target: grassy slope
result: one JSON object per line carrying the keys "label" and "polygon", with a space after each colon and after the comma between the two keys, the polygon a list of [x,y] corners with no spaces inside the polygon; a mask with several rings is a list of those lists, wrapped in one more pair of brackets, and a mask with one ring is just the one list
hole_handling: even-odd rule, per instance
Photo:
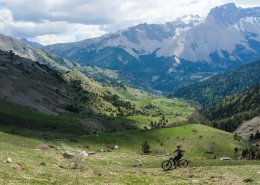
{"label": "grassy slope", "polygon": [[[76,114],[67,113],[59,116],[49,115],[45,115],[34,111],[33,109],[17,105],[13,103],[2,101],[0,101],[0,123],[1,129],[10,132],[16,132],[17,134],[24,135],[30,134],[38,138],[47,137],[51,139],[58,137],[70,137],[80,135],[84,135],[92,132],[79,123],[84,120],[97,123],[105,127],[107,132],[108,131],[141,128],[148,126],[151,120],[159,120],[161,117],[156,110],[160,110],[169,120],[168,124],[173,124],[181,120],[185,120],[193,113],[193,108],[188,104],[178,100],[174,100],[153,96],[139,90],[127,87],[128,90],[117,89],[112,92],[122,97],[126,101],[130,101],[131,103],[136,105],[137,109],[143,109],[142,107],[151,103],[156,105],[156,109],[145,110],[146,115],[139,115],[139,114],[132,116],[117,118],[98,115],[90,115],[82,113]],[[107,105],[97,101],[95,106],[101,105],[105,106]],[[43,134],[34,134],[38,130],[46,132]],[[50,133],[54,131],[61,136],[56,136]],[[90,87],[87,91],[91,91]],[[54,124],[56,128],[52,128]],[[100,86],[95,88],[101,88]],[[120,95],[124,94],[124,96]]]}
{"label": "grassy slope", "polygon": [[[125,118],[112,118],[99,115],[98,117],[94,115],[90,117],[84,114],[76,114],[68,113],[57,116],[55,115],[47,115],[37,112],[32,109],[28,107],[21,106],[10,102],[0,101],[0,130],[10,133],[25,136],[30,135],[30,137],[41,138],[51,140],[57,138],[72,138],[77,137],[83,135],[90,134],[93,132],[88,128],[79,123],[83,120],[93,122],[97,124],[101,125],[105,128],[107,132],[113,131],[113,129],[118,130],[132,129],[136,129],[136,123]],[[135,123],[135,126],[132,125]]]}
{"label": "grassy slope", "polygon": [[[170,153],[174,151],[177,144],[181,144],[186,151],[187,149],[186,156],[192,158],[207,158],[213,157],[205,152],[210,151],[211,146],[215,148],[217,156],[224,155],[233,155],[233,148],[238,147],[246,146],[239,142],[234,142],[232,134],[209,127],[195,124],[196,125],[192,125],[188,125],[176,127],[160,129],[155,129],[148,131],[131,131],[120,133],[115,133],[112,138],[110,134],[103,134],[99,136],[85,136],[83,140],[90,141],[87,143],[94,146],[97,144],[99,148],[101,145],[106,146],[106,144],[116,144],[120,146],[127,152],[130,148],[132,152],[139,153],[141,144],[144,140],[148,140],[152,151],[160,153]],[[197,133],[192,130],[198,131]]]}
{"label": "grassy slope", "polygon": [[136,105],[137,108],[143,110],[144,114],[140,115],[136,115],[128,116],[128,119],[138,123],[139,127],[143,128],[145,126],[149,125],[151,121],[157,121],[162,117],[158,114],[163,114],[167,120],[169,124],[175,124],[187,120],[195,110],[190,104],[182,100],[174,99],[170,99],[158,96],[156,96],[139,89],[135,89],[121,84],[117,85],[113,85],[105,86],[105,88],[108,91],[132,102]]}
{"label": "grassy slope", "polygon": [[[83,112],[75,114],[63,114],[59,116],[53,116],[41,114],[34,111],[32,109],[10,103],[4,101],[0,101],[0,121],[2,121],[1,125],[10,123],[11,118],[15,116],[16,124],[20,124],[20,128],[30,129],[32,127],[38,127],[33,130],[41,129],[48,131],[45,126],[53,124],[59,125],[55,132],[72,133],[78,133],[81,135],[89,132],[85,132],[83,128],[79,124],[81,120],[98,120],[103,125],[108,128],[108,131],[115,129],[116,130],[121,130],[130,126],[130,128],[142,128],[149,125],[151,121],[158,121],[164,114],[166,119],[168,119],[168,124],[173,124],[187,120],[189,116],[193,113],[194,109],[192,106],[184,101],[180,100],[169,99],[153,95],[141,90],[122,85],[115,84],[113,85],[104,84],[102,85],[88,78],[80,72],[73,71],[64,75],[64,78],[69,81],[82,81],[81,86],[86,92],[85,93],[78,91],[80,95],[76,100],[77,104],[82,107]],[[116,94],[121,102],[128,102],[135,107],[133,108],[126,107],[123,111],[127,114],[128,111],[133,111],[130,116],[125,116],[119,117],[115,116],[111,116],[111,113],[115,114],[118,113],[117,106],[113,105],[113,99],[105,99],[102,97],[106,94],[110,97]],[[92,109],[92,114],[88,113],[88,109]],[[90,100],[84,101],[83,97],[86,97]],[[152,108],[146,108],[147,105],[152,105]]]}
{"label": "grassy slope", "polygon": [[[49,141],[29,138],[0,132],[0,144],[1,148],[0,161],[4,161],[9,157],[13,158],[13,163],[9,164],[0,162],[0,180],[1,184],[103,184],[108,184],[112,183],[121,184],[152,184],[150,183],[159,184],[189,184],[192,179],[202,183],[219,184],[225,183],[242,184],[242,180],[247,177],[253,178],[257,181],[260,180],[257,174],[257,166],[260,162],[252,161],[230,162],[215,160],[206,160],[212,157],[204,153],[211,142],[215,142],[218,148],[217,157],[227,154],[232,156],[233,146],[243,147],[247,144],[240,142],[234,142],[231,134],[208,127],[200,125],[188,125],[180,127],[163,129],[157,129],[145,132],[133,131],[124,133],[104,134],[98,136],[89,136],[83,137],[76,143],[67,140]],[[185,139],[181,143],[187,151],[185,158],[191,158],[193,161],[191,165],[197,168],[180,169],[169,173],[163,172],[160,168],[160,162],[168,157],[158,155],[140,155],[140,145],[145,138],[150,142],[152,149],[159,148],[158,138],[165,143],[161,150],[172,152],[177,142],[176,136],[180,136]],[[85,170],[74,170],[62,168],[58,166],[67,166],[70,162],[62,158],[63,151],[49,150],[42,150],[38,148],[42,144],[50,144],[56,146],[63,147],[67,150],[79,152],[83,150],[92,151],[99,149],[105,149],[105,145],[112,142],[119,145],[119,149],[111,152],[98,153],[93,156],[88,156],[82,163]],[[142,160],[143,166],[139,168],[135,168],[131,167],[136,159]],[[254,172],[249,173],[239,166],[237,167],[232,165],[240,165],[242,164],[249,164],[244,168],[249,169]],[[196,129],[200,131],[194,134],[191,129]],[[47,166],[41,166],[40,162],[45,162]],[[86,144],[90,146],[90,149],[83,148]],[[198,139],[198,135],[203,135],[202,139]],[[222,167],[208,167],[212,165],[220,166]],[[170,139],[166,139],[169,135]],[[216,141],[215,137],[219,138]]]}

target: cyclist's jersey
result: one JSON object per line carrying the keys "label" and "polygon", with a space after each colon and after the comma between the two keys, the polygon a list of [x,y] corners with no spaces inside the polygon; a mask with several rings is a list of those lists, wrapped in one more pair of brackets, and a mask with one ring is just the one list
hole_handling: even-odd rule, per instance
{"label": "cyclist's jersey", "polygon": [[178,156],[182,156],[184,151],[180,149],[178,151],[178,149],[174,152],[176,152]]}

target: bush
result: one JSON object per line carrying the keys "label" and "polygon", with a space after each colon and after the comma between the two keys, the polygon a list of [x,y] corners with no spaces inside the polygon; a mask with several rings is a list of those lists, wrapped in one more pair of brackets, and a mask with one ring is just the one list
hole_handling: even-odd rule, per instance
{"label": "bush", "polygon": [[236,161],[237,159],[239,150],[236,146],[234,149],[235,157]]}
{"label": "bush", "polygon": [[47,146],[52,149],[56,148],[54,145],[50,144]]}
{"label": "bush", "polygon": [[258,129],[257,131],[254,138],[256,139],[260,139],[260,133]]}
{"label": "bush", "polygon": [[160,144],[161,147],[164,145],[162,141]]}
{"label": "bush", "polygon": [[115,145],[113,144],[107,144],[107,146],[106,147],[110,150],[114,150],[115,149]]}
{"label": "bush", "polygon": [[253,141],[255,138],[255,137],[252,133],[249,138],[249,141]]}
{"label": "bush", "polygon": [[236,132],[233,137],[234,140],[240,141],[240,138],[237,134]]}
{"label": "bush", "polygon": [[151,153],[149,144],[148,144],[147,140],[145,140],[142,145],[142,153],[146,154],[150,154]]}

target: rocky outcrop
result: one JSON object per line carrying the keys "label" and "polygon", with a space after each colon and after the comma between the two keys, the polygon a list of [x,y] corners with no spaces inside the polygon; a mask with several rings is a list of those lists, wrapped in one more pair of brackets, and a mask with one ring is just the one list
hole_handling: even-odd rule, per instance
{"label": "rocky outcrop", "polygon": [[256,117],[250,120],[246,121],[239,126],[235,132],[238,136],[240,136],[243,140],[248,141],[250,141],[250,138],[249,138],[251,134],[256,135],[254,134],[258,131],[256,130],[260,131],[260,117]]}

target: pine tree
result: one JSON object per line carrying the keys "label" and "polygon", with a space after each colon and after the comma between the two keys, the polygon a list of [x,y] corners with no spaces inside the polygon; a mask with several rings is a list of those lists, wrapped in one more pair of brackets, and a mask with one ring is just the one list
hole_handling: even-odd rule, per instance
{"label": "pine tree", "polygon": [[254,138],[256,139],[260,139],[260,133],[258,129],[257,131]]}
{"label": "pine tree", "polygon": [[256,153],[254,149],[252,147],[250,150],[250,159],[253,160],[255,159]]}
{"label": "pine tree", "polygon": [[256,159],[259,160],[260,160],[260,150],[258,150],[256,154]]}
{"label": "pine tree", "polygon": [[148,144],[147,140],[145,140],[142,145],[142,153],[147,154],[151,153],[149,144]]}
{"label": "pine tree", "polygon": [[246,149],[243,149],[242,152],[242,157],[246,157],[249,153],[249,151],[246,147]]}
{"label": "pine tree", "polygon": [[234,149],[235,155],[236,161],[237,159],[237,155],[239,151],[240,150],[236,147]]}
{"label": "pine tree", "polygon": [[255,138],[255,137],[252,133],[249,137],[249,141],[253,141]]}

